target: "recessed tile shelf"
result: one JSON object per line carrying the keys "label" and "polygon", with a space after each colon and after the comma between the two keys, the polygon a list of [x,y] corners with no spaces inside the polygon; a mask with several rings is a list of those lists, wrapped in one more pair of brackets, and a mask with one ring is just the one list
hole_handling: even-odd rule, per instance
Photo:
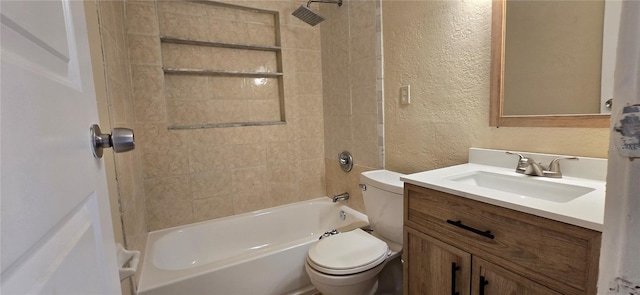
{"label": "recessed tile shelf", "polygon": [[272,121],[268,122],[248,122],[226,123],[207,124],[189,125],[174,125],[168,126],[167,130],[190,130],[197,129],[220,128],[236,127],[259,126],[285,125],[288,123],[284,121]]}
{"label": "recessed tile shelf", "polygon": [[279,77],[283,76],[283,73],[277,72],[248,72],[226,71],[209,70],[201,69],[185,69],[171,68],[163,67],[164,73],[175,74],[205,75],[216,76],[227,76],[250,77]]}
{"label": "recessed tile shelf", "polygon": [[210,8],[217,7],[223,7],[229,9],[236,9],[252,13],[272,15],[273,19],[275,40],[273,45],[243,44],[224,42],[220,42],[220,40],[206,41],[195,39],[184,36],[176,36],[170,33],[166,35],[161,34],[160,39],[161,43],[166,43],[190,46],[212,47],[229,49],[271,52],[275,53],[275,72],[270,72],[236,71],[232,71],[225,69],[214,69],[190,68],[195,65],[186,65],[183,67],[179,65],[169,65],[161,67],[166,75],[204,76],[215,77],[265,78],[273,78],[277,79],[279,107],[279,120],[274,117],[273,120],[264,121],[264,115],[262,118],[254,117],[254,120],[250,119],[246,122],[233,122],[233,119],[227,121],[223,120],[215,123],[207,122],[210,119],[203,119],[202,121],[182,122],[174,122],[167,128],[171,130],[211,128],[219,128],[243,126],[255,126],[278,125],[286,124],[284,105],[284,95],[282,55],[279,12],[275,11],[265,10],[212,1],[188,1],[193,3],[204,4]]}
{"label": "recessed tile shelf", "polygon": [[238,44],[230,43],[214,42],[204,41],[189,39],[180,38],[168,36],[160,36],[160,41],[167,43],[182,44],[204,46],[227,48],[239,49],[250,50],[269,51],[280,52],[282,47],[274,46],[255,45],[249,44]]}

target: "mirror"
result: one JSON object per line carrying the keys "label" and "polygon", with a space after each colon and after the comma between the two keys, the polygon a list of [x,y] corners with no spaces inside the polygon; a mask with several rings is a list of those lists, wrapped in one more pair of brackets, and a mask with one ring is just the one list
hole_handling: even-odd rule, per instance
{"label": "mirror", "polygon": [[603,105],[613,94],[613,73],[615,66],[615,51],[620,11],[620,3],[616,1],[554,1],[501,0],[493,1],[492,24],[491,107],[490,126],[590,127],[609,127],[609,115],[603,114],[609,110]]}

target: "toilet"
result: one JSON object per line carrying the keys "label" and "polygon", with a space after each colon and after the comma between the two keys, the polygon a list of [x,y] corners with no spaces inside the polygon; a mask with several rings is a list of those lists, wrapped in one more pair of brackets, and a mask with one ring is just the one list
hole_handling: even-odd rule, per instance
{"label": "toilet", "polygon": [[361,229],[357,229],[323,238],[310,247],[306,260],[305,269],[315,288],[324,295],[357,295],[374,294],[378,287],[378,275],[389,261],[401,255],[403,239],[402,229],[403,223],[403,182],[398,179],[404,174],[385,170],[364,171],[361,175],[361,180],[366,213],[373,232],[369,233]]}

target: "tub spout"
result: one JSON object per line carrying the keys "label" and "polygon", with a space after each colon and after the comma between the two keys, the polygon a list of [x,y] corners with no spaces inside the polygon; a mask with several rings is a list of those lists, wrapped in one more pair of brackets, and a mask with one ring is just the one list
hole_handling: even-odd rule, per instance
{"label": "tub spout", "polygon": [[349,199],[349,194],[346,192],[341,194],[335,195],[333,197],[333,201],[334,203],[338,201],[347,200]]}

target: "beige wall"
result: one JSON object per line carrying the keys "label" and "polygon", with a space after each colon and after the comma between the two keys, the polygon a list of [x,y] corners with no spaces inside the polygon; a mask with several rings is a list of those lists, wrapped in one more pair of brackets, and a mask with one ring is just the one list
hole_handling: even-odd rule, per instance
{"label": "beige wall", "polygon": [[584,114],[600,113],[600,85],[604,11],[604,0],[598,1],[508,1],[506,7],[505,68],[503,114],[508,115]]}
{"label": "beige wall", "polygon": [[[280,15],[284,77],[284,101],[287,124],[281,125],[181,130],[168,130],[167,101],[158,21],[155,1],[143,2],[127,2],[129,53],[131,59],[134,95],[133,107],[142,165],[148,229],[154,230],[246,212],[325,195],[322,99],[322,81],[320,51],[320,31],[294,18],[290,13],[300,4],[293,1],[237,1],[239,5],[279,11]],[[184,3],[186,8],[169,13],[186,16],[194,21],[184,25],[199,32],[204,41],[220,41],[214,39],[223,28],[211,25],[208,21],[221,21],[215,17],[202,17],[208,11],[199,4]],[[227,13],[222,18],[234,17],[239,19],[225,21],[229,23],[244,23],[242,16]],[[199,58],[184,51],[182,59]],[[236,29],[248,30],[247,26],[239,25]],[[242,56],[235,61],[241,64]],[[164,14],[164,20],[172,19]],[[176,85],[190,89],[188,85]]]}
{"label": "beige wall", "polygon": [[[491,1],[383,1],[383,18],[385,70],[385,116],[386,168],[406,173],[422,171],[467,162],[468,147],[478,147],[602,157],[608,156],[608,129],[550,128],[492,128],[488,126],[489,116],[490,31]],[[399,105],[397,95],[399,87],[410,83],[412,92],[412,105]]]}
{"label": "beige wall", "polygon": [[[346,203],[357,210],[364,211],[364,205],[359,184],[359,176],[361,172],[382,167],[382,131],[382,111],[377,108],[382,105],[381,47],[378,41],[381,37],[380,30],[376,28],[380,1],[371,0],[367,1],[345,1],[341,7],[333,4],[318,5],[320,12],[326,19],[321,25],[323,86],[325,142],[326,187],[328,196],[346,192],[350,193],[350,200]],[[355,166],[351,172],[346,173],[340,169],[338,162],[338,154],[346,150],[353,154]]]}
{"label": "beige wall", "polygon": [[[132,128],[134,124],[132,101],[132,91],[126,42],[124,1],[85,1],[92,55],[92,60],[99,110],[100,124],[103,132],[108,132],[113,128],[119,127]],[[110,151],[105,152],[104,159],[107,174],[114,231],[116,238],[116,242],[123,244],[127,249],[141,251],[143,259],[146,243],[147,227],[145,218],[146,212],[142,184],[142,172],[138,149],[134,151],[115,155]],[[122,287],[123,294],[132,294],[131,280],[124,280]]]}

